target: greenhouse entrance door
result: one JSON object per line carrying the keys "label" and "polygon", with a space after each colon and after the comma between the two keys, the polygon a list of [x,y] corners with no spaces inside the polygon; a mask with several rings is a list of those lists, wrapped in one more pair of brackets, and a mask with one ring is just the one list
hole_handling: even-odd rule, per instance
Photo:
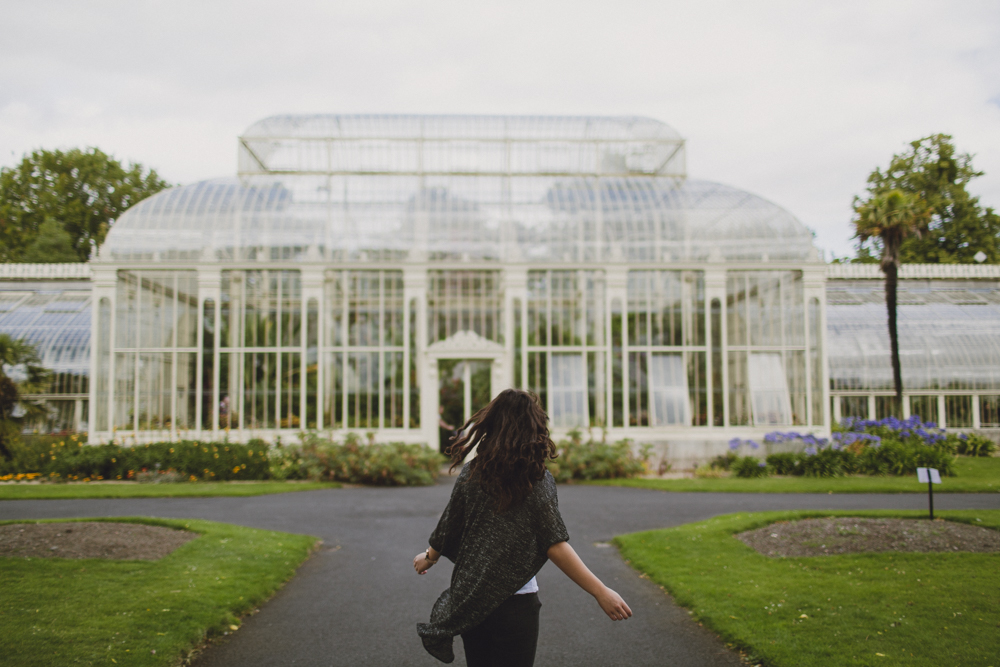
{"label": "greenhouse entrance door", "polygon": [[438,359],[439,394],[439,447],[442,452],[447,448],[450,439],[474,413],[489,403],[491,396],[491,381],[492,361],[483,359]]}

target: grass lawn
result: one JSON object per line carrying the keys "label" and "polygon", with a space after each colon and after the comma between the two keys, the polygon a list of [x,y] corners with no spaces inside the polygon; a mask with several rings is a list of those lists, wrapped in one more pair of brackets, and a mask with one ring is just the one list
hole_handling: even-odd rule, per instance
{"label": "grass lawn", "polygon": [[[779,477],[748,479],[731,477],[710,479],[705,478],[687,479],[632,479],[598,480],[584,483],[599,485],[622,486],[668,491],[695,492],[819,493],[927,493],[926,485],[918,483],[915,475],[904,477],[875,477],[855,476],[835,478]],[[1000,457],[959,457],[955,464],[956,476],[943,478],[941,485],[935,485],[934,493],[1000,493]]]}
{"label": "grass lawn", "polygon": [[[821,516],[926,517],[926,513],[889,511],[847,512],[796,512],[739,513],[683,526],[622,536],[615,540],[630,564],[667,591],[698,620],[765,667],[799,667],[841,665],[923,665],[936,667],[956,665],[1000,666],[1000,554],[948,553],[890,553],[791,558],[767,558],[734,538],[733,534],[779,521]],[[1000,528],[1000,510],[939,512],[941,517],[996,529]]]}
{"label": "grass lawn", "polygon": [[182,657],[208,635],[236,629],[240,616],[267,600],[295,571],[317,542],[315,537],[250,529],[205,520],[115,519],[192,530],[202,534],[158,561],[130,561],[20,558],[0,558],[0,634],[3,638],[0,662],[21,667],[60,665],[178,665]]}
{"label": "grass lawn", "polygon": [[179,497],[242,496],[250,496],[331,488],[341,488],[339,483],[310,482],[254,481],[250,482],[191,482],[154,484],[126,483],[104,483],[98,482],[63,484],[28,484],[24,483],[0,484],[0,500],[31,499]]}

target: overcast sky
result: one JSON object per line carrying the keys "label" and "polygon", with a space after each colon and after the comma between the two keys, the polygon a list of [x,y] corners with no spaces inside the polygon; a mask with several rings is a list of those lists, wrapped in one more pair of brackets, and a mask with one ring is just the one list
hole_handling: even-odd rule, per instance
{"label": "overcast sky", "polygon": [[172,183],[235,174],[236,137],[255,120],[277,113],[346,112],[493,113],[646,115],[669,123],[688,139],[688,170],[691,177],[726,182],[780,203],[816,232],[819,248],[840,255],[850,252],[850,204],[874,166],[884,165],[911,140],[936,132],[952,133],[959,149],[975,154],[975,165],[987,174],[971,186],[984,203],[1000,208],[1000,4],[996,0],[787,2],[711,1],[438,2],[197,0],[143,1],[0,0],[0,166],[12,165],[33,148],[96,147],[155,168]]}

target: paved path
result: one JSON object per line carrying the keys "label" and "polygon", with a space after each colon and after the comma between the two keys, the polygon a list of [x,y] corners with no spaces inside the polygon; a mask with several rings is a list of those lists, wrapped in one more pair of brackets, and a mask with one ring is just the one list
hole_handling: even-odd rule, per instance
{"label": "paved path", "polygon": [[[255,527],[318,535],[326,546],[306,562],[297,575],[228,642],[211,647],[195,664],[201,667],[372,665],[376,666],[441,665],[422,650],[414,625],[427,617],[433,600],[448,584],[450,568],[444,561],[421,578],[412,573],[411,558],[424,547],[451,490],[449,481],[433,487],[393,489],[359,488],[303,492],[244,498],[0,501],[0,519],[22,519],[135,515],[203,518]],[[683,494],[608,487],[562,486],[559,490],[561,507],[574,546],[593,571],[627,600],[635,614],[628,622],[611,623],[595,603],[549,563],[540,573],[541,631],[537,662],[538,667],[573,665],[668,665],[680,667],[736,666],[741,662],[710,633],[697,625],[653,584],[638,577],[611,548],[594,546],[618,534],[681,524],[728,512],[792,509],[925,509],[925,495]],[[939,494],[935,504],[940,509],[1000,509],[1000,494]],[[457,665],[464,664],[460,640],[456,640]]]}

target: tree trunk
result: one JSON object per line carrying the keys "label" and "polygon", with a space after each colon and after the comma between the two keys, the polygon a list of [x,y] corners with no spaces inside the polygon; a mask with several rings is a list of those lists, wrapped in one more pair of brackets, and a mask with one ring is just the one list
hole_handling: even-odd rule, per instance
{"label": "tree trunk", "polygon": [[898,409],[902,412],[902,393],[903,389],[899,355],[897,324],[897,297],[898,267],[896,262],[891,261],[883,264],[882,268],[886,276],[885,287],[886,304],[888,313],[888,324],[891,352],[891,358],[894,386]]}

